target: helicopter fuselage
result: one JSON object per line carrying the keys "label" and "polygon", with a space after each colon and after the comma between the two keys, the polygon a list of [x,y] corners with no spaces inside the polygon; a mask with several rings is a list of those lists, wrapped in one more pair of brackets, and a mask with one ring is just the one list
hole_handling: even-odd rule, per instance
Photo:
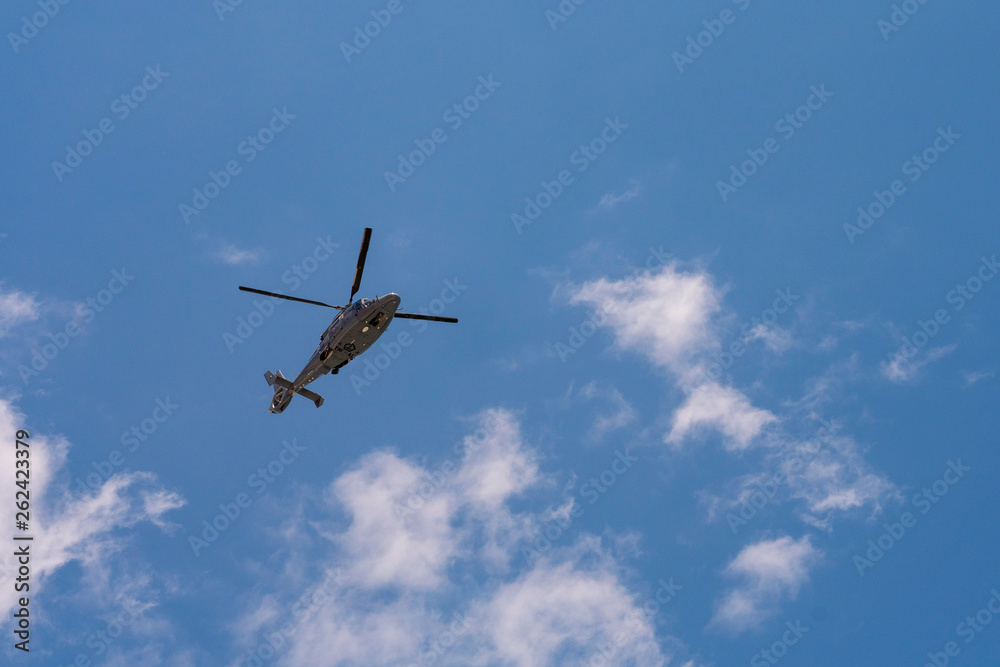
{"label": "helicopter fuselage", "polygon": [[294,389],[277,389],[268,412],[279,413],[285,409],[296,392],[323,375],[332,372],[336,373],[349,362],[372,346],[385,331],[392,320],[401,300],[397,294],[392,293],[372,299],[359,299],[342,310],[321,335],[319,345],[302,370],[292,383]]}

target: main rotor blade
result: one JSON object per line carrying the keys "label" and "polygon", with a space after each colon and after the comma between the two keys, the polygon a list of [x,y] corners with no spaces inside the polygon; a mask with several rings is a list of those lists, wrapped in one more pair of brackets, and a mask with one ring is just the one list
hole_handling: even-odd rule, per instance
{"label": "main rotor blade", "polygon": [[424,320],[431,321],[449,323],[458,323],[457,318],[433,316],[429,315],[414,314],[399,312],[397,311],[393,317],[404,319]]}
{"label": "main rotor blade", "polygon": [[239,290],[267,296],[315,305],[341,310],[343,310],[344,306],[336,306],[317,301],[299,298],[275,293],[242,286],[239,286]]}
{"label": "main rotor blade", "polygon": [[362,242],[359,254],[357,266],[349,302],[353,302],[354,295],[359,291],[363,272],[372,232],[372,228],[365,228]]}

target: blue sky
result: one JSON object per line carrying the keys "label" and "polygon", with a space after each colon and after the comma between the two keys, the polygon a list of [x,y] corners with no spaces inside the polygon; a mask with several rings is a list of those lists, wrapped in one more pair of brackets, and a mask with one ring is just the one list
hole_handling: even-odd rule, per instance
{"label": "blue sky", "polygon": [[[31,432],[33,558],[30,655],[4,642],[5,661],[44,665],[535,665],[994,664],[1000,656],[995,505],[998,290],[996,71],[1000,12],[993,6],[845,1],[817,7],[744,0],[684,4],[510,1],[482,7],[403,0],[351,6],[198,3],[115,9],[43,2],[10,2],[0,13],[5,28],[0,301],[0,399],[5,497],[14,497],[14,432]],[[361,296],[399,292],[403,310],[439,309],[460,319],[458,326],[396,321],[374,350],[312,387],[327,399],[319,411],[303,398],[271,416],[264,370],[298,373],[332,314],[303,304],[273,304],[236,290],[241,284],[339,304],[347,299],[363,227],[375,228]],[[16,607],[12,558],[4,557],[2,606],[8,630]]]}

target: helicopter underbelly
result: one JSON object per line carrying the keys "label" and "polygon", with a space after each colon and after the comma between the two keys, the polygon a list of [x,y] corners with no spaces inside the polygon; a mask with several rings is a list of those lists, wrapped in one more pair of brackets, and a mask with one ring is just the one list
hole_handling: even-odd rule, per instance
{"label": "helicopter underbelly", "polygon": [[345,329],[341,332],[337,332],[329,348],[329,355],[323,360],[323,364],[329,368],[334,369],[341,367],[354,358],[370,348],[385,331],[393,318],[398,301],[394,300],[389,300],[374,312],[365,313],[364,320],[355,320],[347,324]]}
{"label": "helicopter underbelly", "polygon": [[323,335],[320,346],[313,354],[293,384],[297,388],[304,387],[326,373],[337,373],[339,369],[373,345],[387,328],[394,316],[400,300],[398,295],[391,293],[371,300],[362,300],[360,307],[347,310],[337,317]]}

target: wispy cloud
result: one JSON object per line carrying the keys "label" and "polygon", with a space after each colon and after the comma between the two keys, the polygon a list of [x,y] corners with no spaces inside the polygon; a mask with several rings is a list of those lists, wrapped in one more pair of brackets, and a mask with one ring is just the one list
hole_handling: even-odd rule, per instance
{"label": "wispy cloud", "polygon": [[259,262],[263,256],[263,252],[258,250],[249,250],[241,249],[234,245],[230,244],[225,244],[215,253],[215,258],[224,264],[231,265],[254,264]]}
{"label": "wispy cloud", "polygon": [[897,383],[911,382],[917,379],[921,368],[932,363],[954,351],[958,345],[952,345],[928,349],[923,352],[919,352],[909,359],[901,353],[897,353],[891,360],[883,361],[880,368],[882,375],[892,382]]}
{"label": "wispy cloud", "polygon": [[791,436],[782,429],[770,433],[762,462],[762,468],[722,483],[722,491],[701,493],[710,521],[724,520],[736,532],[743,532],[764,503],[780,503],[790,499],[802,501],[798,513],[803,523],[829,531],[835,513],[842,515],[856,510],[867,518],[877,515],[888,501],[902,499],[899,489],[869,464],[864,457],[864,448],[850,435],[835,432],[839,427],[831,424],[833,431],[825,426],[819,428],[815,437],[802,439]]}
{"label": "wispy cloud", "polygon": [[898,491],[895,485],[874,470],[865,460],[861,446],[849,435],[824,433],[820,437],[810,440],[788,439],[772,450],[768,459],[774,470],[784,472],[791,497],[803,500],[810,515],[807,522],[820,527],[828,526],[830,512],[841,512],[869,506],[877,513],[884,499],[898,497]]}
{"label": "wispy cloud", "polygon": [[620,194],[610,193],[605,194],[599,202],[599,206],[607,208],[612,208],[620,204],[631,200],[639,195],[641,191],[639,184],[635,184],[630,189]]}
{"label": "wispy cloud", "polygon": [[38,320],[42,312],[41,305],[36,301],[34,296],[18,290],[4,290],[0,283],[0,338],[4,337],[13,329],[22,324]]}
{"label": "wispy cloud", "polygon": [[835,322],[833,324],[834,333],[827,334],[819,343],[819,349],[824,350],[829,350],[834,348],[840,343],[842,339],[852,336],[858,331],[869,325],[865,322],[851,320]]}
{"label": "wispy cloud", "polygon": [[[33,432],[28,442],[30,449],[31,512],[30,531],[36,543],[45,545],[32,560],[32,590],[37,586],[44,591],[50,580],[68,564],[75,563],[82,567],[90,581],[109,581],[110,572],[127,546],[127,540],[120,531],[146,521],[166,528],[164,514],[185,504],[183,498],[159,485],[154,475],[140,472],[114,474],[95,490],[84,494],[71,494],[64,485],[69,479],[64,474],[70,444],[65,438]],[[28,421],[10,401],[0,398],[0,431],[12,435]],[[107,598],[94,601],[97,608],[109,603],[115,592],[130,581],[141,588],[145,584],[140,580],[119,577],[119,586],[93,592]],[[7,614],[16,605],[17,595],[12,586],[3,585],[0,595],[0,613]],[[4,488],[14,488],[15,474],[12,465],[3,467],[0,480]],[[0,577],[7,579],[15,569],[14,559],[8,554],[0,562]],[[0,447],[4,460],[14,461],[15,442],[6,437]],[[60,590],[65,591],[65,581]]]}
{"label": "wispy cloud", "polygon": [[604,323],[614,331],[616,344],[619,348],[641,353],[656,365],[671,370],[679,387],[688,395],[671,418],[672,428],[664,437],[666,442],[680,446],[688,436],[709,429],[717,430],[727,438],[727,447],[738,449],[747,447],[760,433],[764,426],[777,420],[770,412],[754,407],[740,390],[710,381],[700,381],[709,352],[718,349],[720,332],[717,320],[722,313],[723,289],[716,287],[711,276],[703,270],[680,270],[677,264],[669,264],[656,273],[649,272],[619,281],[610,281],[604,278],[579,286],[571,291],[571,303],[587,303],[604,315]]}
{"label": "wispy cloud", "polygon": [[614,431],[624,428],[635,422],[638,416],[636,411],[619,390],[613,386],[606,388],[599,388],[596,381],[592,381],[579,390],[578,395],[587,401],[602,399],[611,404],[611,412],[598,414],[586,437],[591,441],[599,441]]}
{"label": "wispy cloud", "polygon": [[996,370],[990,370],[988,371],[964,371],[962,374],[966,384],[966,386],[970,386],[980,381],[988,378],[992,378],[996,376]]}
{"label": "wispy cloud", "polygon": [[781,354],[794,346],[795,342],[790,330],[774,325],[759,324],[750,330],[749,334],[746,338],[747,342],[758,340],[763,341],[768,350],[777,354]]}
{"label": "wispy cloud", "polygon": [[711,624],[736,634],[758,627],[776,612],[778,604],[783,600],[797,597],[799,590],[809,579],[809,571],[820,559],[821,554],[811,543],[808,535],[796,541],[786,536],[772,540],[766,540],[746,546],[725,569],[725,575],[742,581],[718,601]]}
{"label": "wispy cloud", "polygon": [[[831,401],[832,394],[846,378],[855,375],[856,359],[835,363],[825,375],[806,380],[806,396],[796,401],[787,401],[781,415],[755,405],[741,389],[710,380],[704,370],[712,352],[718,350],[724,322],[733,316],[723,306],[724,289],[716,287],[711,275],[702,270],[680,270],[675,263],[657,272],[615,282],[604,278],[570,289],[571,302],[586,303],[604,315],[604,325],[614,331],[616,347],[642,354],[656,366],[667,369],[684,396],[668,417],[670,427],[663,439],[678,448],[691,439],[713,433],[721,433],[723,447],[734,452],[758,447],[761,468],[744,476],[741,482],[720,484],[727,490],[708,502],[714,509],[740,504],[748,485],[781,471],[788,483],[782,486],[781,499],[798,499],[806,504],[800,518],[812,526],[827,526],[831,512],[843,512],[867,506],[878,512],[882,500],[895,494],[896,487],[864,461],[864,449],[847,434],[825,437],[819,447],[815,438],[799,437],[799,433],[815,430],[821,406]],[[755,334],[779,349],[789,343],[782,334],[757,330]],[[850,321],[837,326],[852,331],[861,326]]]}

